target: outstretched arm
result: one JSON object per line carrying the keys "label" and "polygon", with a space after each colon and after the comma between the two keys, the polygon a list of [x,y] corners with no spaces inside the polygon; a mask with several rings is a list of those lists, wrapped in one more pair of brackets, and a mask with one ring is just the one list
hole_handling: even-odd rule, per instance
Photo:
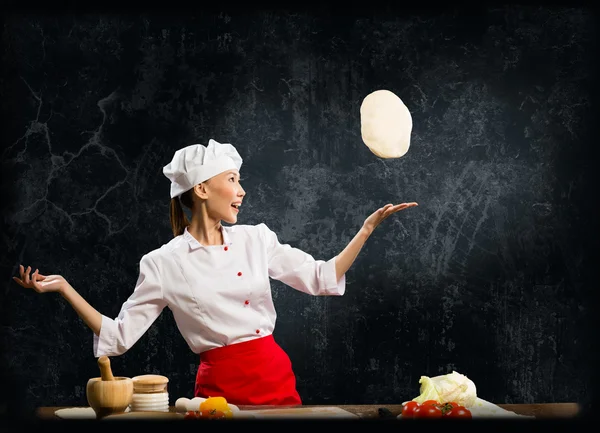
{"label": "outstretched arm", "polygon": [[369,237],[377,226],[385,219],[394,213],[418,205],[415,201],[396,205],[388,204],[376,211],[367,218],[361,228],[355,236],[337,257],[335,262],[336,268],[336,276],[338,281],[348,270],[354,262],[358,254]]}
{"label": "outstretched arm", "polygon": [[29,265],[26,269],[21,265],[19,266],[20,274],[20,278],[12,277],[18,284],[26,288],[33,288],[37,293],[54,292],[58,292],[69,302],[79,316],[96,335],[99,336],[102,322],[102,315],[95,309],[60,275],[52,275],[46,276],[39,274],[38,269],[30,276],[31,268]]}

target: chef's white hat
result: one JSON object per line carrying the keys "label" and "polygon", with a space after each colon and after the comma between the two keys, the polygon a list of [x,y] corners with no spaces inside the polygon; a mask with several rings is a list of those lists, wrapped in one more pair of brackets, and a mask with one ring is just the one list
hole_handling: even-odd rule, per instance
{"label": "chef's white hat", "polygon": [[183,148],[176,151],[172,160],[169,164],[163,167],[163,173],[171,182],[170,196],[173,198],[178,196],[192,188],[196,185],[214,176],[227,170],[234,169],[239,170],[242,164],[242,159],[234,146],[228,143],[220,143],[210,138],[208,145],[194,144]]}

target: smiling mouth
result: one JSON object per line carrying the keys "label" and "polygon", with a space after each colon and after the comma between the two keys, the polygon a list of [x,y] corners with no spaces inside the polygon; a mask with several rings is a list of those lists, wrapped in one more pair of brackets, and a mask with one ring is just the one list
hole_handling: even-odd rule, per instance
{"label": "smiling mouth", "polygon": [[235,210],[239,211],[239,209],[240,205],[232,204],[231,207],[233,207]]}

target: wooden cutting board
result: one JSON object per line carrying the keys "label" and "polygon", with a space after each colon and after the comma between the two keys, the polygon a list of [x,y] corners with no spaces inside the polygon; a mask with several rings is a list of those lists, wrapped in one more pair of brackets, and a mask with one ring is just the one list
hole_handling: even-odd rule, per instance
{"label": "wooden cutting board", "polygon": [[184,414],[177,413],[171,412],[154,412],[134,411],[120,414],[110,415],[103,418],[102,417],[102,421],[107,420],[115,420],[119,421],[124,420],[184,420]]}
{"label": "wooden cutting board", "polygon": [[325,406],[323,407],[291,408],[271,409],[249,410],[243,410],[234,413],[234,418],[276,419],[277,418],[281,419],[284,418],[334,418],[359,419],[358,415],[352,413],[338,407],[332,406]]}

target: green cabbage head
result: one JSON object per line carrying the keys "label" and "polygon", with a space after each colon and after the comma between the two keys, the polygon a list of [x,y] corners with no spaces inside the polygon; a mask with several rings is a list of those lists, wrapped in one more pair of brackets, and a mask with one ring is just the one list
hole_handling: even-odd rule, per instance
{"label": "green cabbage head", "polygon": [[419,381],[420,385],[420,395],[412,400],[421,403],[427,400],[435,400],[441,403],[451,402],[452,401],[467,407],[474,405],[477,399],[477,396],[475,384],[467,377],[455,371],[451,373],[430,378],[422,375]]}

